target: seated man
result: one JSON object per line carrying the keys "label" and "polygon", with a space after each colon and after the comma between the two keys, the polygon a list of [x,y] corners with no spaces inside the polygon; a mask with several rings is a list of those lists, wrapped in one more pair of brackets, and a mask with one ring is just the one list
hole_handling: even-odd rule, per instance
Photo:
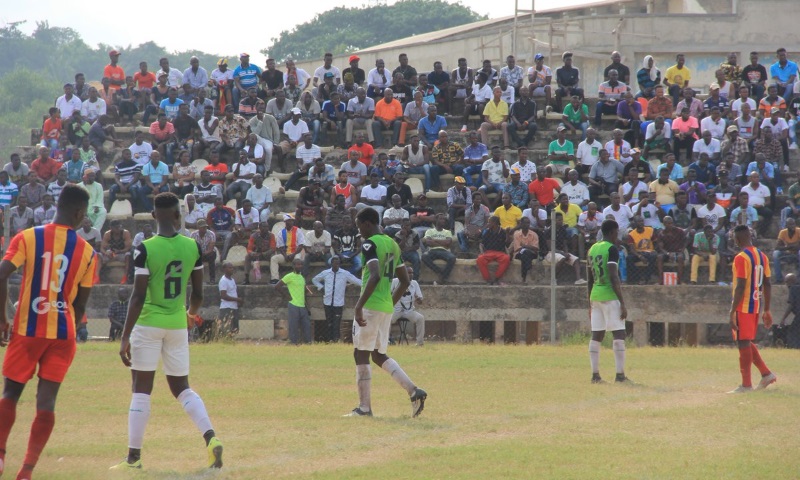
{"label": "seated man", "polygon": [[[421,313],[417,312],[415,306],[422,303],[423,296],[417,280],[411,280],[411,283],[394,308],[394,313],[392,314],[391,323],[396,323],[400,318],[405,319],[414,324],[416,336],[416,346],[423,346],[424,342],[425,328],[424,317]],[[394,295],[399,286],[399,278],[392,278],[391,289],[392,295]],[[413,274],[413,270],[410,266],[406,266],[410,278]]]}
{"label": "seated man", "polygon": [[244,199],[246,199],[247,192],[252,185],[252,178],[257,174],[257,168],[255,163],[251,162],[247,155],[246,151],[242,150],[239,154],[239,161],[233,165],[232,171],[233,175],[231,183],[228,186],[225,193],[228,201],[236,199],[237,207],[241,205]]}
{"label": "seated man", "polygon": [[611,158],[609,153],[605,148],[599,149],[599,159],[591,168],[589,174],[589,187],[592,198],[596,198],[601,195],[610,195],[613,193],[618,193],[619,181],[624,171],[624,167],[621,162]]}
{"label": "seated man", "polygon": [[[635,215],[633,219],[634,228],[629,232],[627,240],[627,270],[629,279],[636,280],[638,284],[647,284],[655,266],[657,255],[655,251],[656,231],[651,227],[645,226],[644,218],[640,215]],[[644,272],[640,271],[636,263],[645,263]]]}
{"label": "seated man", "polygon": [[276,243],[275,236],[270,232],[268,222],[264,221],[259,224],[258,229],[252,233],[248,241],[247,248],[247,253],[245,265],[245,285],[250,284],[250,276],[251,270],[257,282],[261,280],[262,275],[260,269],[262,261],[269,261],[276,251]]}
{"label": "seated man", "polygon": [[585,140],[587,131],[589,127],[589,113],[588,106],[582,102],[582,98],[577,95],[573,95],[568,105],[564,108],[562,116],[562,123],[569,131],[572,136],[577,136],[577,129],[582,130],[581,141]]}
{"label": "seated man", "polygon": [[134,212],[149,212],[153,210],[153,201],[149,196],[168,191],[169,169],[167,165],[161,161],[161,154],[157,151],[152,151],[150,161],[142,167],[141,174],[141,183],[132,185],[130,188],[134,207]]}
{"label": "seated man", "polygon": [[132,237],[129,231],[124,229],[120,220],[111,220],[109,230],[105,232],[102,239],[99,252],[104,266],[109,262],[115,260],[125,263],[125,272],[121,284],[127,284],[127,273],[131,263],[132,241]]}
{"label": "seated man", "polygon": [[373,135],[375,140],[373,146],[377,148],[385,146],[382,134],[383,130],[392,130],[391,145],[397,145],[403,120],[403,109],[401,103],[393,97],[393,92],[391,88],[387,88],[383,90],[383,98],[375,103],[375,109],[374,117],[372,125]]}
{"label": "seated man", "polygon": [[657,268],[659,280],[659,284],[663,285],[663,271],[665,262],[677,263],[678,284],[679,285],[683,276],[685,261],[686,260],[684,252],[686,247],[687,235],[686,231],[676,226],[673,218],[666,215],[663,219],[664,228],[660,231],[656,242],[657,250]]}
{"label": "seated man", "polygon": [[[510,264],[510,259],[507,250],[510,241],[510,237],[505,229],[501,229],[500,218],[494,215],[489,218],[487,228],[481,233],[480,253],[476,262],[481,275],[488,285],[506,285],[500,280]],[[497,262],[497,269],[493,274],[489,272],[488,265],[492,262]]]}
{"label": "seated man", "polygon": [[313,167],[316,160],[322,158],[321,150],[317,145],[313,144],[312,139],[313,136],[311,132],[307,132],[302,135],[303,144],[297,146],[295,154],[297,164],[297,168],[285,183],[284,188],[288,190],[294,189],[295,183],[300,179],[308,176],[309,170]]}
{"label": "seated man", "polygon": [[313,225],[313,230],[305,236],[304,248],[303,275],[308,278],[311,262],[322,262],[327,265],[331,257],[332,238],[330,233],[324,230],[324,226],[322,221],[315,221]]}
{"label": "seated man", "polygon": [[509,138],[507,129],[509,114],[509,105],[501,98],[503,91],[499,86],[493,89],[493,98],[487,102],[482,112],[483,120],[480,126],[481,139],[482,143],[489,144],[489,130],[501,130],[503,138],[503,144],[505,149],[509,148]]}
{"label": "seated man", "polygon": [[284,214],[283,219],[285,227],[281,230],[276,237],[276,252],[270,259],[270,264],[271,284],[277,284],[281,278],[279,274],[279,267],[282,265],[286,266],[292,265],[295,259],[302,261],[305,254],[305,236],[302,230],[295,225],[295,218],[290,214]]}
{"label": "seated man", "polygon": [[522,283],[527,285],[527,276],[532,266],[532,261],[539,257],[539,239],[537,233],[530,228],[530,219],[523,216],[519,222],[520,228],[513,233],[511,248],[512,248],[512,257],[520,260],[521,264],[521,269]]}
{"label": "seated man", "polygon": [[469,251],[469,241],[479,241],[483,230],[487,228],[489,216],[491,217],[491,212],[483,202],[482,193],[478,191],[473,194],[471,203],[469,207],[465,209],[464,216],[464,230],[456,234],[461,252],[465,253]]}
{"label": "seated man", "polygon": [[633,147],[643,147],[644,142],[642,138],[641,126],[643,121],[642,110],[641,104],[635,100],[632,93],[626,92],[623,96],[623,101],[618,103],[617,108],[617,114],[618,118],[615,124],[616,127],[625,130],[624,137]]}
{"label": "seated man", "polygon": [[775,283],[783,283],[782,265],[782,261],[800,262],[800,231],[796,227],[795,219],[790,217],[786,221],[786,227],[779,232],[775,249],[773,253],[773,262],[771,265]]}
{"label": "seated man", "polygon": [[201,261],[208,264],[210,280],[210,284],[216,284],[215,268],[217,253],[215,246],[216,240],[216,235],[212,231],[208,229],[208,224],[204,217],[197,220],[196,224],[197,230],[191,233],[190,238],[194,239],[199,246],[201,251]]}
{"label": "seated man", "polygon": [[34,226],[40,226],[52,223],[56,213],[56,209],[53,203],[53,197],[49,194],[45,194],[42,198],[42,204],[34,210]]}
{"label": "seated man", "polygon": [[259,213],[260,223],[267,223],[271,213],[270,209],[273,199],[271,189],[263,184],[263,177],[261,173],[256,173],[253,178],[253,185],[248,190],[245,196],[245,199],[250,201],[254,209],[256,209]]}
{"label": "seated man", "polygon": [[[506,131],[509,136],[515,143],[517,147],[526,147],[533,140],[537,130],[536,118],[537,114],[537,103],[530,98],[530,89],[527,85],[519,89],[520,93],[520,98],[511,106],[509,120]],[[524,138],[520,139],[520,133],[525,133]]]}
{"label": "seated man", "polygon": [[413,271],[412,279],[419,280],[420,270],[420,259],[419,252],[421,241],[417,232],[412,229],[410,218],[406,218],[401,221],[399,230],[395,233],[393,237],[400,247],[401,253],[401,259],[405,262],[410,263]]}
{"label": "seated man", "polygon": [[596,109],[594,123],[598,128],[601,124],[601,119],[603,114],[608,115],[616,115],[617,111],[617,105],[622,98],[622,95],[630,91],[626,84],[619,81],[619,74],[617,70],[612,69],[608,71],[608,80],[600,84],[598,91],[598,96],[599,100]]}
{"label": "seated man", "polygon": [[584,96],[584,90],[578,87],[580,80],[580,70],[572,66],[572,52],[564,52],[562,55],[563,66],[556,69],[555,75],[558,87],[555,93],[556,111],[562,111],[562,97],[569,97],[578,96],[582,100]]}
{"label": "seated man", "polygon": [[690,281],[693,286],[697,283],[699,266],[702,261],[707,261],[709,268],[709,284],[714,284],[716,281],[716,270],[718,259],[718,253],[720,238],[714,231],[713,227],[710,223],[706,223],[702,231],[695,234],[693,242],[693,253],[691,257],[691,268]]}
{"label": "seated man", "polygon": [[374,209],[378,212],[379,216],[383,214],[387,202],[386,198],[387,194],[387,190],[386,186],[380,184],[380,177],[374,170],[370,176],[370,183],[362,188],[359,199],[359,203],[354,206],[359,211],[365,208],[370,207]]}
{"label": "seated man", "polygon": [[[506,179],[510,173],[510,167],[507,161],[502,158],[502,153],[499,146],[496,145],[491,148],[492,153],[492,157],[484,162],[481,169],[482,184],[478,191],[484,194],[484,199],[488,201],[486,194],[492,193],[496,193],[499,197],[503,192],[506,185]],[[487,204],[491,208],[499,204],[500,198],[497,198],[492,206]]]}
{"label": "seated man", "polygon": [[568,171],[573,168],[575,155],[574,144],[570,140],[566,139],[566,135],[567,127],[561,125],[557,127],[557,138],[550,143],[548,149],[548,154],[547,159],[549,163],[548,166],[552,171],[553,176],[565,176]]}
{"label": "seated man", "polygon": [[760,217],[763,217],[763,221],[759,223],[758,233],[763,236],[769,227],[773,214],[771,207],[772,195],[769,188],[764,184],[760,180],[759,172],[754,171],[749,174],[749,182],[742,187],[740,193],[747,193],[749,197],[749,205],[755,209]]}
{"label": "seated man", "polygon": [[[425,265],[438,275],[438,284],[445,284],[455,264],[456,258],[450,249],[453,241],[451,232],[445,228],[447,224],[447,217],[443,214],[437,214],[435,218],[435,227],[427,230],[422,240],[423,243],[429,250],[423,254],[422,260]],[[444,269],[435,264],[436,259],[437,260],[442,260],[446,262]]]}
{"label": "seated man", "polygon": [[358,275],[362,265],[361,260],[361,244],[362,240],[358,228],[356,227],[354,218],[348,214],[341,219],[342,226],[333,234],[332,243],[334,254],[340,258],[342,266],[353,275]]}
{"label": "seated man", "polygon": [[221,197],[214,198],[214,207],[208,213],[206,217],[206,221],[215,235],[216,239],[224,242],[220,260],[223,261],[225,260],[233,239],[233,233],[235,222],[236,212],[230,208],[224,205]]}
{"label": "seated man", "polygon": [[407,210],[402,207],[402,201],[399,194],[394,194],[391,198],[391,207],[386,209],[383,213],[382,217],[382,221],[384,229],[384,233],[393,238],[400,230],[404,220],[410,220],[410,216]]}
{"label": "seated man", "polygon": [[667,124],[663,116],[657,116],[654,122],[649,122],[645,130],[643,155],[646,159],[650,151],[662,149],[671,154],[671,145],[672,131],[670,125]]}
{"label": "seated man", "polygon": [[568,229],[564,222],[564,216],[560,213],[556,213],[556,224],[548,226],[544,231],[543,240],[549,242],[552,237],[551,229],[555,227],[556,233],[556,240],[555,245],[548,244],[548,252],[543,259],[551,265],[555,264],[557,268],[565,264],[572,266],[576,277],[575,285],[583,285],[588,282],[582,278],[581,269],[581,265],[578,257],[569,252],[568,247],[569,240]]}
{"label": "seated man", "polygon": [[486,105],[493,97],[493,92],[491,86],[487,83],[488,79],[485,73],[481,72],[475,76],[475,82],[472,86],[471,94],[464,100],[463,124],[461,130],[462,133],[466,133],[468,129],[469,117],[473,115],[481,116]]}

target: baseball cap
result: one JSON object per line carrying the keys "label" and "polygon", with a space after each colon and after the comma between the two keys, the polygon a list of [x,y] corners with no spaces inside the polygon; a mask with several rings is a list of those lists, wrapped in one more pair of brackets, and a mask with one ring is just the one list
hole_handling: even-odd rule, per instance
{"label": "baseball cap", "polygon": [[737,132],[739,131],[737,126],[735,125],[730,125],[732,126],[728,126],[726,130],[728,132]]}
{"label": "baseball cap", "polygon": [[710,84],[710,90],[716,90],[720,89],[720,88],[719,84],[715,82],[715,83]]}
{"label": "baseball cap", "polygon": [[772,114],[780,113],[780,108],[776,107],[772,107],[770,111],[771,115]]}
{"label": "baseball cap", "polygon": [[557,132],[560,132],[566,130],[568,129],[563,125],[559,125],[557,128]]}
{"label": "baseball cap", "polygon": [[427,198],[426,194],[425,193],[421,193],[417,195],[418,200],[420,198]]}
{"label": "baseball cap", "polygon": [[239,56],[240,58],[244,57],[248,57],[248,58],[250,57],[249,53],[243,52],[244,53],[240,53]]}
{"label": "baseball cap", "polygon": [[294,218],[293,214],[285,213],[283,215],[283,219],[284,221],[289,220],[293,220]]}
{"label": "baseball cap", "polygon": [[206,220],[204,219],[200,219],[196,222],[196,226],[199,227],[207,227],[208,225]]}
{"label": "baseball cap", "polygon": [[356,55],[351,55],[349,58],[348,63],[352,63],[354,61],[360,61],[360,57]]}
{"label": "baseball cap", "polygon": [[538,53],[534,55],[534,60],[539,60],[544,58],[544,55],[540,53]]}
{"label": "baseball cap", "polygon": [[641,150],[638,148],[631,148],[629,152],[631,154],[637,154],[641,153]]}
{"label": "baseball cap", "polygon": [[302,114],[301,110],[299,108],[295,107],[291,109],[291,113],[294,115],[298,115]]}
{"label": "baseball cap", "polygon": [[516,167],[514,168],[512,168],[510,174],[513,175],[520,175],[521,173],[520,169]]}
{"label": "baseball cap", "polygon": [[456,183],[465,184],[466,182],[464,177],[460,176],[456,176],[454,179],[455,184]]}
{"label": "baseball cap", "polygon": [[221,57],[217,62],[217,64],[218,66],[223,65],[227,65],[228,63],[228,59],[224,57]]}
{"label": "baseball cap", "polygon": [[120,55],[120,52],[117,50],[115,49],[108,52],[109,57],[110,56],[116,56]]}
{"label": "baseball cap", "polygon": [[331,72],[327,72],[324,74],[324,78],[333,78],[334,76],[335,75]]}

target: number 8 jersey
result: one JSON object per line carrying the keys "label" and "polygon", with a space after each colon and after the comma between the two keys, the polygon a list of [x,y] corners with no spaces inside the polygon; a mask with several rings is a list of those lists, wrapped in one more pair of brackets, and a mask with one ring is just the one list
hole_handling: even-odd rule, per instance
{"label": "number 8 jersey", "polygon": [[177,234],[171,237],[156,235],[146,240],[134,250],[135,275],[149,275],[147,291],[143,308],[137,321],[138,325],[174,330],[187,328],[185,297],[186,287],[192,271],[203,268],[200,247],[193,239]]}
{"label": "number 8 jersey", "polygon": [[364,304],[364,308],[375,311],[389,313],[394,312],[394,304],[392,300],[391,284],[394,277],[396,267],[401,263],[401,252],[397,243],[391,238],[384,234],[375,234],[362,244],[363,269],[362,276],[362,293],[370,277],[367,265],[370,261],[378,261],[380,277],[378,284],[370,297]]}
{"label": "number 8 jersey", "polygon": [[26,229],[15,236],[3,258],[17,267],[24,267],[18,306],[14,320],[13,334],[49,339],[65,339],[74,340],[76,321],[72,304],[77,295],[79,287],[91,288],[93,282],[96,254],[90,245],[66,225],[52,224]]}

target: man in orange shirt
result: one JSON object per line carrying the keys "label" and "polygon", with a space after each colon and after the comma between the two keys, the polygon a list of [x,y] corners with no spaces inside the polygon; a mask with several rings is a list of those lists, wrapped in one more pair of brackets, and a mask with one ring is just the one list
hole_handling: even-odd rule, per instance
{"label": "man in orange shirt", "polygon": [[117,50],[112,50],[109,52],[110,64],[104,67],[103,77],[110,79],[110,90],[118,90],[125,85],[125,73],[123,69],[118,66],[118,62],[120,54]]}
{"label": "man in orange shirt", "polygon": [[133,79],[140,91],[144,92],[148,95],[157,82],[157,78],[153,72],[148,71],[148,63],[143,61],[139,63],[140,71],[134,74]]}
{"label": "man in orange shirt", "polygon": [[383,99],[376,102],[375,107],[374,120],[372,126],[376,147],[380,147],[384,144],[382,134],[383,130],[393,129],[393,133],[391,141],[391,145],[396,145],[399,140],[399,135],[403,119],[403,109],[399,101],[393,98],[393,92],[391,88],[386,88],[383,93]]}
{"label": "man in orange shirt", "polygon": [[530,182],[528,189],[531,198],[535,197],[538,200],[540,205],[546,208],[547,212],[549,213],[555,205],[555,201],[554,190],[560,193],[561,187],[559,183],[552,178],[546,177],[546,168],[540,165],[537,169],[537,178]]}
{"label": "man in orange shirt", "polygon": [[771,293],[770,268],[767,256],[753,245],[749,229],[746,225],[738,225],[733,232],[736,243],[741,250],[734,259],[733,270],[733,299],[730,311],[730,323],[734,337],[739,349],[739,360],[742,379],[742,384],[729,393],[745,393],[753,390],[751,379],[751,365],[755,364],[762,376],[756,390],[764,389],[769,385],[776,382],[777,378],[769,369],[761,358],[758,348],[754,343],[759,320],[762,315],[765,327],[769,329],[772,324],[772,316],[770,310]]}
{"label": "man in orange shirt", "polygon": [[364,141],[365,134],[361,132],[357,132],[354,138],[355,142],[348,150],[348,158],[350,151],[357,151],[361,154],[359,160],[368,167],[370,167],[374,156],[375,151],[372,145]]}

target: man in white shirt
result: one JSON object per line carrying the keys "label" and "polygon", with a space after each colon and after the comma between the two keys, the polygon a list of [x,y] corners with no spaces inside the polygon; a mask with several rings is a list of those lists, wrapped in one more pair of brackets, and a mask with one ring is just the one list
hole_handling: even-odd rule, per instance
{"label": "man in white shirt", "polygon": [[611,205],[607,206],[603,211],[603,218],[605,218],[609,215],[612,215],[619,226],[619,231],[627,234],[633,214],[630,208],[626,205],[621,203],[621,196],[617,191],[610,194]]}
{"label": "man in white shirt", "polygon": [[323,291],[323,303],[327,327],[326,341],[339,342],[340,336],[344,337],[350,328],[342,329],[341,321],[345,298],[346,287],[348,283],[361,287],[362,281],[349,272],[340,268],[341,260],[337,254],[330,259],[331,268],[321,272],[312,279],[312,283],[319,291]]}
{"label": "man in white shirt", "polygon": [[773,213],[771,209],[771,193],[768,187],[760,182],[759,171],[752,171],[749,176],[749,182],[740,189],[740,193],[747,193],[749,197],[749,205],[755,209],[759,216],[764,217],[763,221],[758,222],[759,235],[763,235],[769,227]]}
{"label": "man in white shirt", "polygon": [[387,190],[386,186],[380,184],[380,177],[377,172],[373,171],[370,177],[370,184],[363,187],[359,196],[359,203],[356,204],[355,208],[360,211],[365,208],[370,207],[376,210],[380,217],[382,216],[386,203]]}
{"label": "man in white shirt", "polygon": [[703,225],[710,225],[715,233],[721,236],[724,236],[727,213],[723,207],[716,203],[716,195],[714,189],[707,190],[706,203],[696,210],[697,218],[701,221]]}
{"label": "man in white shirt", "polygon": [[701,132],[710,131],[713,139],[722,140],[725,133],[726,125],[726,121],[721,116],[719,108],[715,106],[710,109],[710,115],[706,117],[700,122]]}
{"label": "man in white shirt", "polygon": [[[395,324],[399,319],[404,318],[414,324],[416,333],[416,346],[423,346],[424,342],[424,334],[425,328],[423,315],[416,311],[415,307],[417,303],[421,304],[423,299],[422,293],[417,280],[411,280],[409,287],[395,306],[395,310],[392,316],[391,322]],[[393,278],[391,286],[393,296],[399,285],[399,279]],[[413,274],[413,270],[411,266],[406,266],[410,278]]]}
{"label": "man in white shirt", "polygon": [[581,174],[587,174],[590,172],[592,165],[598,161],[599,157],[599,153],[603,146],[597,139],[597,133],[596,129],[589,127],[586,132],[586,139],[578,144],[575,157],[580,163],[576,167],[580,175]]}
{"label": "man in white shirt", "polygon": [[71,83],[66,83],[63,88],[64,94],[56,100],[55,105],[59,110],[64,123],[70,122],[74,111],[80,111],[82,107],[82,103],[79,97],[73,94],[73,87]]}
{"label": "man in white shirt", "polygon": [[369,71],[366,78],[367,90],[366,94],[371,98],[380,100],[383,96],[383,90],[392,82],[392,76],[390,72],[385,69],[385,63],[383,59],[377,59],[375,65],[377,66]]}
{"label": "man in white shirt", "polygon": [[220,308],[218,317],[223,320],[223,325],[226,320],[230,322],[230,333],[237,333],[239,329],[239,321],[240,317],[239,306],[243,303],[243,299],[238,296],[236,282],[233,278],[234,268],[231,262],[226,261],[221,265],[224,273],[219,282],[218,287],[220,295]]}
{"label": "man in white shirt", "polygon": [[739,98],[733,101],[731,105],[731,110],[734,114],[734,117],[738,117],[741,113],[742,104],[746,104],[749,105],[751,111],[756,111],[757,105],[754,99],[749,98],[749,87],[743,84],[739,89]]}
{"label": "man in white shirt", "polygon": [[268,221],[270,214],[270,206],[273,201],[272,193],[269,187],[265,186],[263,183],[263,174],[257,173],[253,177],[253,184],[247,191],[245,198],[251,202],[254,209],[258,211],[260,222],[264,223]]}
{"label": "man in white shirt", "polygon": [[579,175],[577,169],[571,169],[568,173],[568,180],[562,187],[560,193],[568,195],[569,203],[575,204],[584,209],[590,201],[590,194],[588,188],[584,183],[579,181]]}
{"label": "man in white shirt", "polygon": [[701,154],[706,153],[712,163],[716,164],[719,162],[721,149],[721,145],[720,141],[712,137],[712,133],[709,129],[702,132],[702,136],[700,140],[694,142],[692,149],[693,151],[693,161],[698,162]]}
{"label": "man in white shirt", "polygon": [[175,68],[170,68],[168,59],[166,57],[159,59],[160,70],[156,74],[156,78],[160,77],[162,73],[167,73],[168,77],[168,82],[167,82],[170,87],[181,88],[183,84],[183,73],[179,70]]}
{"label": "man in white shirt", "polygon": [[297,145],[302,139],[303,134],[308,133],[309,129],[307,123],[301,120],[302,113],[300,109],[294,106],[291,110],[292,117],[291,120],[283,124],[283,133],[288,137],[290,149],[296,147]]}
{"label": "man in white shirt", "polygon": [[106,102],[101,98],[99,98],[97,90],[95,87],[89,87],[89,98],[82,103],[81,112],[81,116],[88,122],[93,123],[102,115],[107,114],[107,109]]}
{"label": "man in white shirt", "polygon": [[313,86],[317,87],[319,83],[323,81],[325,73],[332,73],[336,85],[341,84],[342,79],[340,70],[336,67],[332,65],[333,55],[330,53],[325,53],[323,61],[324,61],[323,65],[317,68],[314,73],[313,80]]}
{"label": "man in white shirt", "polygon": [[137,130],[135,133],[135,142],[128,147],[131,153],[132,158],[139,166],[143,166],[150,162],[150,156],[153,150],[150,142],[144,142],[144,132]]}
{"label": "man in white shirt", "polygon": [[242,200],[244,200],[248,191],[252,184],[252,180],[257,172],[257,168],[255,163],[250,161],[245,150],[241,150],[239,157],[239,162],[233,165],[232,171],[233,175],[233,181],[229,184],[225,193],[228,201],[235,199],[238,192],[240,196],[237,200],[237,206],[242,204]]}

